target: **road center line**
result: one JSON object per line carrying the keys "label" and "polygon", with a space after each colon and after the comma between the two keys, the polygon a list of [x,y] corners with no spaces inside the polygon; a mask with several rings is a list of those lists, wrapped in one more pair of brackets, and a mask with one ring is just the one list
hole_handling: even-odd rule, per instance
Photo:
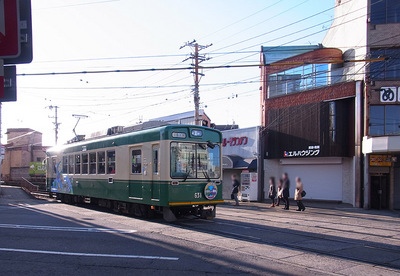
{"label": "road center line", "polygon": [[43,230],[50,231],[55,231],[76,232],[93,232],[114,233],[134,233],[138,231],[136,230],[122,229],[100,228],[96,228],[74,227],[70,227],[48,226],[27,225],[9,224],[0,224],[0,228],[19,229]]}
{"label": "road center line", "polygon": [[85,253],[71,252],[61,252],[55,251],[33,250],[22,249],[4,248],[0,248],[0,251],[12,252],[31,253],[41,254],[60,255],[68,256],[93,257],[121,258],[142,259],[160,260],[177,261],[180,259],[176,257],[149,256],[139,255],[126,255],[104,254]]}

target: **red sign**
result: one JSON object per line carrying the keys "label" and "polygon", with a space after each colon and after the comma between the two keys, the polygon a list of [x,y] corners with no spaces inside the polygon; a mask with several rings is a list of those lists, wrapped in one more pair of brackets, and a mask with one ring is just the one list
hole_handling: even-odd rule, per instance
{"label": "red sign", "polygon": [[19,27],[19,17],[18,0],[0,0],[0,58],[11,57],[16,57],[20,54]]}
{"label": "red sign", "polygon": [[236,137],[224,138],[222,143],[223,147],[227,146],[229,144],[231,146],[237,146],[246,145],[248,141],[248,138],[244,136],[245,137]]}

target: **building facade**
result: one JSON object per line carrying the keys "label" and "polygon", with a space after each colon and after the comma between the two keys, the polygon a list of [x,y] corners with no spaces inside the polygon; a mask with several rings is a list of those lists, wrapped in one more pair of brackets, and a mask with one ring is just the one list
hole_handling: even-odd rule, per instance
{"label": "building facade", "polygon": [[46,147],[42,147],[42,133],[28,128],[11,128],[6,131],[7,137],[7,144],[5,145],[5,156],[2,162],[1,175],[2,173],[2,180],[7,181],[20,181],[22,177],[29,178],[29,169],[33,162],[44,162],[46,155]]}
{"label": "building facade", "polygon": [[280,178],[285,171],[293,184],[290,193],[294,195],[294,185],[295,177],[300,177],[304,183],[308,199],[338,201],[355,205],[355,173],[358,159],[355,153],[355,146],[362,140],[356,134],[357,106],[357,94],[360,90],[361,83],[354,81],[345,82],[331,71],[329,67],[329,63],[336,64],[344,58],[341,50],[336,48],[325,48],[320,45],[308,46],[262,47],[261,56],[262,69],[261,74],[261,85],[262,137],[264,161],[264,183],[268,183],[268,177]]}
{"label": "building facade", "polygon": [[[394,0],[336,0],[335,19],[322,42],[325,47],[336,47],[343,51],[345,60],[357,59],[366,61],[351,63],[344,63],[338,71],[347,81],[359,81],[363,82],[360,107],[362,114],[362,118],[359,123],[362,133],[362,140],[357,150],[363,159],[359,177],[361,182],[356,195],[356,206],[378,209],[400,209],[400,88],[400,1]],[[380,61],[373,61],[378,58],[384,58]]]}

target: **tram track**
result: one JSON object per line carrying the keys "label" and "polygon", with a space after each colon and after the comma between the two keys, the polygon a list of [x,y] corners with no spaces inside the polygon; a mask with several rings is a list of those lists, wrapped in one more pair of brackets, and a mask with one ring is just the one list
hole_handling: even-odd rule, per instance
{"label": "tram track", "polygon": [[[376,242],[371,241],[367,240],[363,240],[363,244],[358,243],[353,241],[346,240],[345,242],[348,243],[360,246],[367,246],[393,252],[396,253],[400,253],[400,246],[394,245],[382,244],[382,246],[376,246]],[[374,237],[389,239],[393,239],[391,236],[381,235],[362,232],[358,232],[350,230],[346,230],[330,227],[317,226],[313,226],[313,227],[333,232],[339,232],[344,233],[348,232],[356,234]],[[234,221],[228,224],[230,224],[235,227],[244,227],[257,230],[264,231],[270,231],[265,228],[270,226],[259,227],[255,227],[245,226],[237,224],[236,225]],[[310,232],[310,234],[306,234],[304,233],[296,233],[296,235],[312,238],[317,238],[316,236],[322,235],[324,234]],[[252,221],[268,221],[279,224],[279,222],[273,220],[248,218],[249,217],[242,217],[242,219],[246,219]],[[280,231],[285,233],[292,234],[294,230],[287,230],[286,223],[282,226]],[[336,238],[323,238],[329,241],[343,242],[341,239],[347,239],[340,236]],[[224,214],[219,216],[221,219],[221,216],[225,216],[229,217],[229,220],[237,219],[238,217]],[[369,229],[374,230],[379,230],[379,228],[369,227]],[[395,231],[390,229],[381,229],[387,231]],[[312,220],[302,219],[304,221],[316,221]],[[397,247],[395,250],[387,247]],[[346,224],[341,225],[354,226],[355,225]],[[244,223],[255,223],[253,222],[248,222],[244,221]],[[305,225],[297,224],[296,225],[303,226]],[[221,223],[220,221],[216,223]]]}
{"label": "tram track", "polygon": [[[307,253],[315,254],[323,256],[352,261],[382,267],[388,269],[393,269],[400,270],[400,265],[387,262],[373,261],[367,259],[354,256],[342,255],[334,251],[328,251],[307,247],[297,243],[288,243],[276,241],[270,241],[257,237],[240,234],[228,231],[213,229],[205,229],[192,224],[188,222],[179,221],[174,223],[174,226],[191,231],[195,231],[207,234],[220,236],[227,238],[238,239],[243,241],[272,246],[279,247],[291,250],[298,250]],[[355,242],[347,241],[345,242],[359,248],[361,246],[383,250],[389,253],[394,253],[398,254],[399,250],[378,247],[365,244],[360,244]],[[327,241],[332,241],[336,242],[339,241],[332,238],[318,238],[313,235],[297,233],[296,235],[312,239],[317,239]],[[238,223],[233,222],[229,225],[237,227],[243,227]],[[289,233],[291,232],[284,229],[282,229],[282,233]],[[215,221],[206,223],[219,223],[217,219]],[[258,230],[262,230],[261,226]],[[265,228],[264,231],[268,231]]]}
{"label": "tram track", "polygon": [[[230,218],[231,220],[232,218],[239,219],[244,219],[252,221],[256,221],[257,223],[261,221],[267,221],[273,223],[281,223],[275,220],[269,219],[266,217],[261,219],[253,218],[242,216],[234,215],[236,216],[225,214],[223,215],[226,216]],[[365,229],[377,230],[388,231],[400,231],[400,226],[399,229],[394,230],[380,227],[373,227],[365,225],[359,225],[355,226],[351,224],[341,222],[340,224],[344,226],[355,227],[361,227]],[[331,225],[335,223],[331,222],[326,222],[318,220],[301,217],[302,221],[318,223],[321,224],[321,223]],[[345,231],[345,230],[320,226],[313,226],[318,228],[325,229],[335,231]],[[366,232],[360,232],[352,231],[351,229],[351,232],[359,234],[370,235],[370,233]],[[391,238],[388,236],[384,235],[374,234],[374,236],[377,236],[387,238]]]}

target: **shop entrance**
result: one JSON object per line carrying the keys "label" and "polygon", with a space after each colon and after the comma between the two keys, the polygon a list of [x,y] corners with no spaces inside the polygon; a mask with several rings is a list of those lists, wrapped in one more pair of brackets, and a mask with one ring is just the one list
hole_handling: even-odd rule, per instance
{"label": "shop entrance", "polygon": [[389,209],[389,190],[390,185],[389,178],[389,174],[373,174],[375,175],[371,175],[371,208],[374,209]]}

